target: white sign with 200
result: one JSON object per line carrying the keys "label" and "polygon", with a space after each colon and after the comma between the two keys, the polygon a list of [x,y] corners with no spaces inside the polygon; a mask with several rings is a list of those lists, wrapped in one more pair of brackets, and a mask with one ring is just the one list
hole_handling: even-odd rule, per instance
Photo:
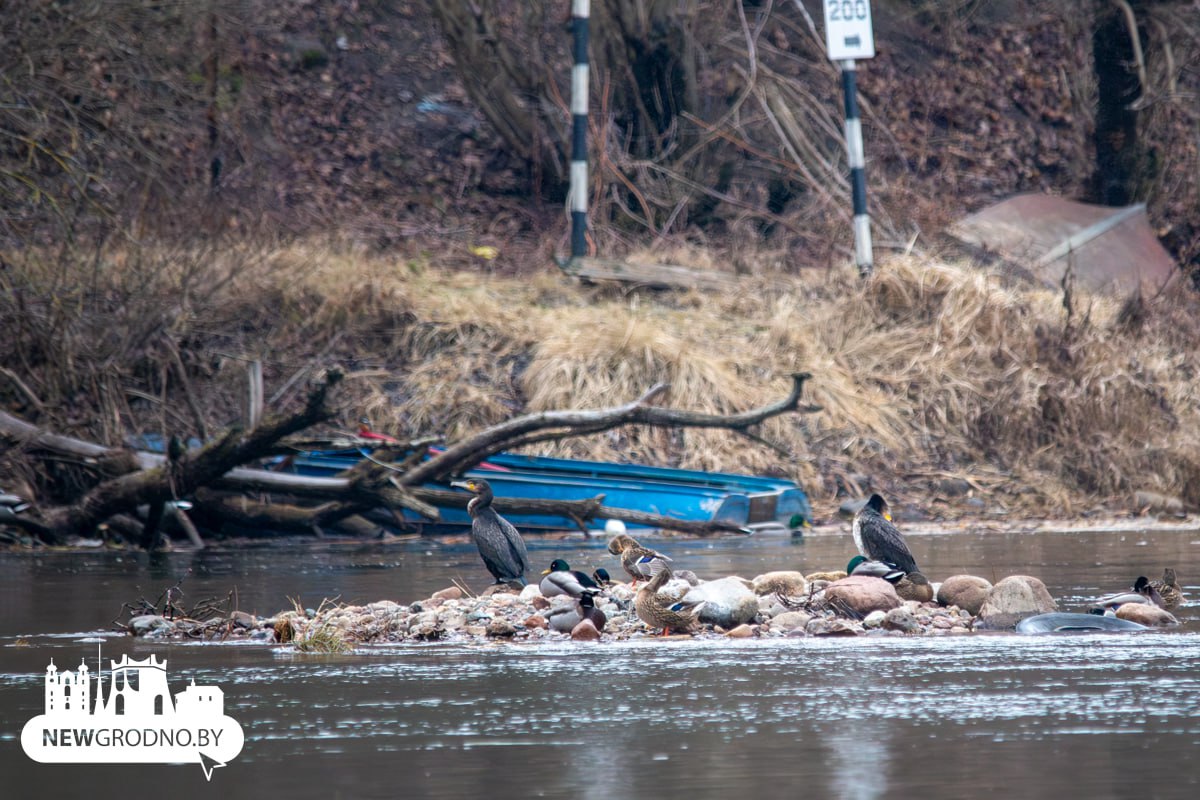
{"label": "white sign with 200", "polygon": [[869,0],[823,0],[828,57],[833,61],[866,59],[874,57],[875,53]]}

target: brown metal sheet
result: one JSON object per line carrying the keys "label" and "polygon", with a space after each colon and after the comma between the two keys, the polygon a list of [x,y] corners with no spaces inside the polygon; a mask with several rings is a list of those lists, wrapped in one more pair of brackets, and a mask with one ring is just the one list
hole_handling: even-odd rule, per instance
{"label": "brown metal sheet", "polygon": [[1175,262],[1156,239],[1142,205],[1119,208],[1092,205],[1050,195],[1025,194],[1015,196],[967,217],[952,225],[949,231],[955,238],[1002,258],[1020,273],[1049,286],[1059,285],[1067,268],[1071,266],[1079,284],[1093,290],[1129,291],[1142,283],[1156,289],[1175,274]]}

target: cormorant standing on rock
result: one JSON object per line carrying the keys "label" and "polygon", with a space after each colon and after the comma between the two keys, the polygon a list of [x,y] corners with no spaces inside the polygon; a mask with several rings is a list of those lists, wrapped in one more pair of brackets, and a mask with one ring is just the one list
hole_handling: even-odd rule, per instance
{"label": "cormorant standing on rock", "polygon": [[876,493],[871,495],[866,504],[855,516],[852,525],[852,533],[857,549],[866,559],[892,565],[906,573],[918,572],[918,567],[901,533],[891,521],[887,503],[882,496]]}
{"label": "cormorant standing on rock", "polygon": [[492,508],[493,492],[487,481],[480,479],[470,479],[454,482],[450,486],[462,488],[476,495],[468,504],[468,511],[472,519],[472,536],[486,567],[499,584],[516,582],[523,586],[527,584],[524,575],[529,566],[526,545],[517,529]]}

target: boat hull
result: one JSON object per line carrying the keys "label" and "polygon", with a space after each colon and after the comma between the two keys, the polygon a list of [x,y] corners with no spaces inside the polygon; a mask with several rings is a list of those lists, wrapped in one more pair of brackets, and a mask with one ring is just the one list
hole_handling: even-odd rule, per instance
{"label": "boat hull", "polygon": [[[667,474],[672,471],[635,465],[603,465],[599,462],[573,462],[563,459],[549,459],[551,469],[539,470],[538,458],[501,454],[488,460],[489,468],[470,469],[464,474],[488,480],[497,498],[542,499],[566,501],[589,500],[603,494],[605,506],[645,512],[686,521],[723,521],[742,526],[751,522],[751,507],[767,497],[771,500],[771,513],[785,513],[790,516],[807,510],[807,498],[799,488],[762,490],[752,495],[738,488],[730,475],[720,475],[716,481],[692,481],[656,479],[649,476]],[[363,457],[356,451],[326,451],[301,454],[280,461],[288,471],[309,476],[332,476],[353,467]],[[569,529],[577,527],[572,519],[560,516],[506,513],[506,518],[522,529]],[[470,519],[465,509],[442,508],[441,525],[470,525]],[[751,478],[750,487],[756,489],[788,482]],[[430,522],[406,510],[405,520],[415,523]],[[704,476],[711,474],[681,470],[685,474]],[[428,484],[432,488],[448,489],[445,484]],[[606,520],[600,517],[594,521],[601,526]],[[604,466],[617,468],[604,471]]]}

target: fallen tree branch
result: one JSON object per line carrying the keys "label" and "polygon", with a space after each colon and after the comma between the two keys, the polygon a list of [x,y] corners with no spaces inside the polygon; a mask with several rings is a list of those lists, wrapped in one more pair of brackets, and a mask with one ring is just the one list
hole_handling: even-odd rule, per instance
{"label": "fallen tree branch", "polygon": [[772,417],[790,412],[811,413],[822,410],[819,406],[799,404],[804,384],[812,375],[806,372],[792,374],[792,391],[782,400],[738,414],[716,415],[650,406],[649,402],[669,388],[665,383],[657,385],[632,402],[614,409],[546,412],[523,416],[487,429],[451,447],[405,474],[401,481],[408,485],[443,479],[475,465],[495,453],[524,445],[605,430],[625,424],[713,428],[724,428],[742,432]]}
{"label": "fallen tree branch", "polygon": [[264,456],[281,438],[333,417],[335,412],[327,405],[328,392],[342,380],[340,371],[329,371],[325,381],[314,388],[301,412],[291,416],[273,415],[248,432],[234,427],[218,440],[195,451],[185,453],[175,460],[145,452],[136,455],[44,432],[10,415],[0,412],[0,436],[29,450],[43,449],[80,457],[87,463],[100,467],[116,459],[124,459],[117,476],[99,483],[71,505],[49,510],[41,518],[45,533],[40,537],[51,543],[59,543],[70,537],[87,535],[110,517],[146,504],[153,508],[167,501],[191,494],[200,487],[210,484],[234,467]]}
{"label": "fallen tree branch", "polygon": [[[632,402],[610,409],[543,412],[522,416],[491,427],[424,460],[430,439],[392,445],[335,478],[305,476],[240,466],[274,453],[293,452],[311,443],[342,442],[338,439],[283,439],[334,415],[326,403],[328,391],[340,381],[341,373],[332,371],[312,392],[303,410],[291,416],[272,416],[248,432],[234,427],[217,440],[194,451],[153,453],[111,448],[48,433],[0,410],[0,439],[43,457],[70,458],[106,477],[71,505],[46,511],[36,518],[0,519],[0,523],[19,526],[51,544],[88,534],[106,522],[142,540],[147,549],[156,545],[164,506],[183,496],[196,497],[195,516],[218,530],[224,520],[241,525],[316,532],[372,509],[387,508],[400,525],[418,524],[403,519],[405,508],[436,522],[439,508],[467,506],[468,494],[429,487],[480,463],[492,454],[526,444],[596,433],[626,424],[678,427],[727,428],[761,443],[769,443],[751,429],[769,418],[790,412],[810,413],[821,409],[799,401],[809,373],[793,374],[790,394],[775,403],[732,415],[707,414],[650,405],[669,387],[660,383]],[[496,507],[504,513],[566,516],[582,528],[595,518],[609,519],[697,533],[743,530],[738,524],[718,521],[697,522],[603,505],[603,495],[589,499],[572,501],[496,498]],[[227,492],[255,492],[319,503],[308,507],[287,502],[259,503]],[[352,449],[379,445],[378,441],[347,437]],[[150,510],[144,523],[133,516],[140,505]],[[401,462],[389,463],[387,459],[406,453]],[[361,520],[350,527],[371,529]],[[202,541],[196,532],[189,533],[194,542]]]}

